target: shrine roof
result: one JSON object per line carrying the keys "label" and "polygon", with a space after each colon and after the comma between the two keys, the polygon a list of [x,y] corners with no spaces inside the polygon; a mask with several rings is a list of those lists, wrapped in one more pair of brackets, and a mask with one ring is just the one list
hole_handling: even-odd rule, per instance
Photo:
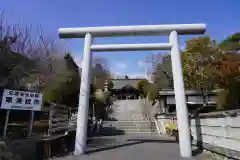
{"label": "shrine roof", "polygon": [[111,79],[111,80],[113,83],[113,89],[120,89],[124,87],[125,86],[131,86],[135,88],[136,88],[138,82],[144,79]]}

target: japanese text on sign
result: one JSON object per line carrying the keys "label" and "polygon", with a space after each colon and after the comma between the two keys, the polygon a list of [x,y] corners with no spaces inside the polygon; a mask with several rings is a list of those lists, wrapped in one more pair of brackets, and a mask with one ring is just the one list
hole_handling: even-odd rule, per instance
{"label": "japanese text on sign", "polygon": [[21,91],[5,89],[3,93],[1,107],[1,109],[7,109],[24,110],[29,110],[40,111],[42,107],[42,95],[41,93],[37,93]]}

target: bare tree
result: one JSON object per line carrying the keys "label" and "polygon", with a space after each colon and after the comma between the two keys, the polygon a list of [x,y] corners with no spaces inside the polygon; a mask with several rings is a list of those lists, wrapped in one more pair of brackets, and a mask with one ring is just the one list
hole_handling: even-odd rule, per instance
{"label": "bare tree", "polygon": [[13,41],[14,43],[16,39],[16,38],[11,36],[10,33],[11,33],[11,29],[12,29],[10,25],[8,23],[4,15],[4,14],[3,10],[1,13],[0,11],[0,47],[1,51],[5,50],[4,51],[10,47]]}
{"label": "bare tree", "polygon": [[107,59],[102,57],[93,57],[92,61],[92,65],[95,66],[98,64],[102,64],[101,65],[104,69],[108,69],[109,65],[109,63]]}
{"label": "bare tree", "polygon": [[59,62],[64,62],[58,60],[64,57],[59,58],[57,55],[62,48],[56,40],[44,33],[42,28],[38,27],[37,29],[33,29],[32,25],[27,25],[19,23],[8,23],[6,18],[2,11],[0,14],[0,60],[2,67],[0,67],[1,73],[0,84],[9,84],[9,80],[10,82],[19,84],[22,78],[34,74],[32,69],[38,70],[38,77],[45,77],[42,79],[48,79],[48,77],[53,76],[55,71],[59,68],[57,65],[63,66],[64,64],[59,65]]}
{"label": "bare tree", "polygon": [[146,62],[146,63],[150,64],[152,68],[151,75],[152,73],[154,83],[160,88],[166,88],[164,87],[171,88],[173,87],[173,81],[171,65],[171,56],[168,54],[156,53],[158,54],[153,54],[145,58]]}
{"label": "bare tree", "polygon": [[158,65],[158,64],[162,63],[162,62],[164,55],[165,54],[159,53],[155,53],[157,54],[153,54],[149,56],[148,55],[145,59],[145,61],[147,64],[151,64],[152,70],[155,70]]}
{"label": "bare tree", "polygon": [[102,57],[94,57],[93,60],[92,72],[93,76],[92,74],[92,79],[94,84],[97,89],[102,89],[104,88],[104,84],[106,80],[110,78],[110,74],[109,70],[108,63],[107,59],[106,59]]}
{"label": "bare tree", "polygon": [[6,36],[6,32],[8,32],[5,30],[9,28],[5,18],[4,16],[4,12],[2,12],[4,11],[0,12],[0,39],[2,42],[5,36]]}

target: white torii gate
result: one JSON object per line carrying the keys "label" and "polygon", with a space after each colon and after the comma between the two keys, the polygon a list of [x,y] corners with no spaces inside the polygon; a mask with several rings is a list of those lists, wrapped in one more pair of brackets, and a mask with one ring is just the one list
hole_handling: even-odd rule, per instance
{"label": "white torii gate", "polygon": [[[67,28],[59,28],[59,34],[60,38],[85,38],[83,58],[82,74],[81,79],[81,84],[79,98],[78,114],[77,123],[76,133],[75,150],[74,155],[81,155],[85,153],[86,144],[87,124],[88,114],[89,100],[90,86],[91,68],[92,52],[115,51],[127,51],[150,50],[171,50],[172,71],[173,75],[177,117],[177,121],[179,132],[179,137],[180,153],[182,157],[191,157],[192,155],[189,126],[188,121],[188,113],[187,109],[181,63],[180,54],[180,49],[179,44],[178,35],[197,34],[203,34],[207,28],[205,24],[174,24],[169,25],[153,25],[131,26],[120,26],[98,27]],[[139,36],[156,35],[154,36],[163,35],[169,35],[169,43],[161,43],[139,44],[116,44],[100,45],[92,44],[93,37],[104,37],[127,36],[135,36]]]}

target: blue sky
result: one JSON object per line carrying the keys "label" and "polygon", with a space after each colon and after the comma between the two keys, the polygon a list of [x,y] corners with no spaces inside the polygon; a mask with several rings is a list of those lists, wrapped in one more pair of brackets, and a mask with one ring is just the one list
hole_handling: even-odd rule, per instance
{"label": "blue sky", "polygon": [[[63,27],[103,26],[128,25],[168,24],[175,23],[207,23],[207,31],[206,35],[211,35],[211,37],[219,41],[225,38],[232,33],[240,31],[240,23],[239,18],[240,12],[239,8],[240,4],[240,0],[203,0],[199,1],[187,0],[68,0],[1,0],[0,5],[0,10],[4,10],[7,17],[12,21],[21,21],[25,23],[31,24],[34,26],[41,25],[46,31],[50,35],[57,38],[57,32],[58,28]],[[109,61],[110,68],[112,72],[125,75],[136,76],[140,76],[144,74],[144,66],[142,62],[147,55],[152,54],[157,52],[149,51],[147,52],[130,52],[94,53],[94,56],[106,57]],[[125,38],[111,38],[97,39],[94,43],[133,43],[166,42],[168,41],[167,37],[135,37]],[[76,60],[79,65],[81,60],[83,47],[83,39],[73,39],[71,40],[67,40],[66,48],[73,53]],[[180,37],[181,43],[182,48],[185,41],[193,37],[194,36],[188,36],[184,37]]]}

